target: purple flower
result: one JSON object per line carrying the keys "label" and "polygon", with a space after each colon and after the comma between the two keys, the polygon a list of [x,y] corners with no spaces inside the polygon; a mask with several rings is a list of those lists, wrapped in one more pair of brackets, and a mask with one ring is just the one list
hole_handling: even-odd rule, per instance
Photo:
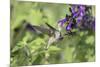
{"label": "purple flower", "polygon": [[80,17],[76,18],[76,23],[80,23],[82,19],[81,15]]}
{"label": "purple flower", "polygon": [[58,23],[61,27],[65,24],[67,23],[66,27],[66,31],[70,31],[74,28],[77,29],[75,28],[82,29],[95,29],[95,21],[94,23],[95,19],[92,18],[95,18],[91,16],[89,11],[91,10],[86,10],[88,6],[82,5],[72,5],[70,9],[69,7],[69,9],[71,13],[71,15],[66,14],[66,17],[63,19],[59,21],[58,22]]}
{"label": "purple flower", "polygon": [[70,31],[71,29],[72,22],[68,22],[70,23],[66,26],[66,31]]}
{"label": "purple flower", "polygon": [[77,12],[77,5],[74,5],[71,7],[71,11],[73,14]]}
{"label": "purple flower", "polygon": [[80,6],[79,7],[81,11],[85,11],[85,6],[82,5]]}
{"label": "purple flower", "polygon": [[67,18],[63,18],[65,19],[62,19],[59,21],[58,22],[59,25],[62,26],[63,26],[66,21],[67,23]]}
{"label": "purple flower", "polygon": [[85,11],[80,11],[79,14],[80,12],[80,16],[84,16],[85,15]]}
{"label": "purple flower", "polygon": [[73,5],[71,9],[71,10],[73,17],[74,18],[80,16],[84,16],[85,14],[85,6],[81,5],[82,6],[74,5]]}
{"label": "purple flower", "polygon": [[79,16],[79,12],[77,12],[71,15],[73,15],[73,18],[75,18]]}

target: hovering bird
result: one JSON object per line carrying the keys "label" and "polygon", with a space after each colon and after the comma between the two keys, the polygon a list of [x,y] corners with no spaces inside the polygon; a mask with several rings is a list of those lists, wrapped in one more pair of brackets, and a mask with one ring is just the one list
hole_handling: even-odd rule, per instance
{"label": "hovering bird", "polygon": [[53,44],[53,43],[63,39],[63,37],[60,31],[51,26],[50,24],[46,23],[45,22],[46,27],[44,26],[39,26],[33,25],[29,23],[26,23],[26,29],[32,31],[32,32],[40,35],[40,34],[44,34],[42,35],[47,34],[49,37],[48,42],[45,48],[46,49],[48,49],[51,44]]}
{"label": "hovering bird", "polygon": [[45,48],[46,49],[48,49],[50,45],[56,42],[60,41],[65,38],[66,35],[70,36],[68,35],[73,35],[73,32],[67,32],[64,34],[61,33],[61,29],[59,29],[60,27],[59,28],[58,26],[58,30],[49,24],[47,23],[45,23],[45,26],[40,25],[40,26],[30,24],[30,23],[25,20],[23,20],[21,25],[20,23],[20,26],[14,29],[15,33],[19,33],[21,34],[16,37],[21,37],[26,29],[27,30],[28,30],[35,34],[40,36],[41,35],[45,35],[45,34],[49,36],[47,44]]}

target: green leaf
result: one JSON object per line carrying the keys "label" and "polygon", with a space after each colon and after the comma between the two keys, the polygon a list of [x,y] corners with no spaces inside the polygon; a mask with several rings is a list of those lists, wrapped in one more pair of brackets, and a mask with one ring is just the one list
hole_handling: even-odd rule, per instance
{"label": "green leaf", "polygon": [[95,40],[94,36],[88,36],[86,40],[84,41],[88,44],[93,44]]}
{"label": "green leaf", "polygon": [[62,49],[55,46],[50,46],[48,49],[48,51],[51,51],[49,52],[54,51],[60,51]]}

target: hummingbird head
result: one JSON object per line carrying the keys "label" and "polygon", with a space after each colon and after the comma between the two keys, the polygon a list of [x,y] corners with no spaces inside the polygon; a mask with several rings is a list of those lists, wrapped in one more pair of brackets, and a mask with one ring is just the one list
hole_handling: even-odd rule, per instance
{"label": "hummingbird head", "polygon": [[54,38],[55,40],[59,40],[63,39],[63,37],[60,31],[56,29],[47,23],[45,23],[50,29],[52,33],[53,36],[54,34]]}

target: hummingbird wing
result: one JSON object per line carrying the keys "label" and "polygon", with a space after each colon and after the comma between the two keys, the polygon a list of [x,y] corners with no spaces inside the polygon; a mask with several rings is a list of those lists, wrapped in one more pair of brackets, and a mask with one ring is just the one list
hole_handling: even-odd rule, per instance
{"label": "hummingbird wing", "polygon": [[52,31],[48,28],[46,27],[40,26],[32,25],[28,23],[26,26],[26,30],[27,29],[37,34],[46,34],[50,36]]}

